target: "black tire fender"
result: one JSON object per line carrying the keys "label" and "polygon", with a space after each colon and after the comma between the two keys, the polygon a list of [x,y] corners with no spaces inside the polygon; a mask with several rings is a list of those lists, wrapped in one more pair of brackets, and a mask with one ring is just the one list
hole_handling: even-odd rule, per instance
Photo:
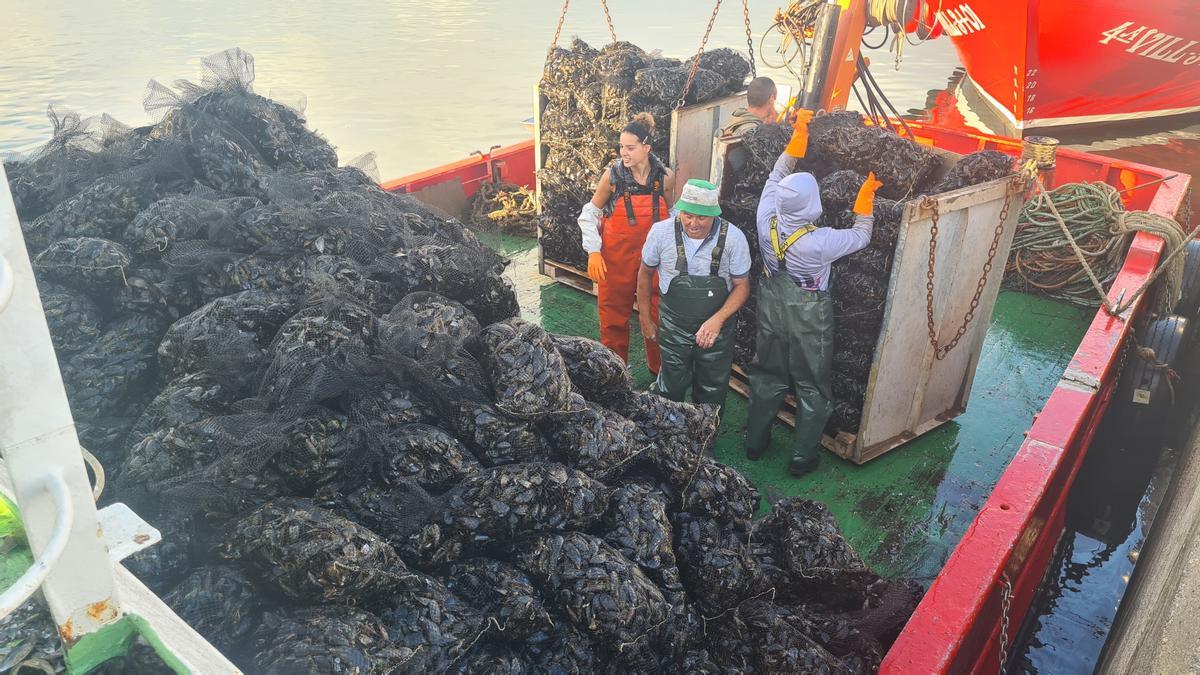
{"label": "black tire fender", "polygon": [[1152,434],[1157,436],[1165,432],[1164,425],[1173,406],[1175,369],[1183,362],[1191,326],[1188,319],[1178,315],[1169,315],[1148,322],[1137,334],[1137,341],[1129,346],[1130,350],[1108,414],[1120,416],[1130,430],[1136,429],[1139,434]]}

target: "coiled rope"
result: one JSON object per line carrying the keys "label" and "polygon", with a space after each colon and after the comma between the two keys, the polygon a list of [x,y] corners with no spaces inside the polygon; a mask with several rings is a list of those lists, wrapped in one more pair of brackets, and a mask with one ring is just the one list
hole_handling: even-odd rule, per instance
{"label": "coiled rope", "polygon": [[[1110,315],[1119,316],[1161,277],[1164,281],[1163,292],[1157,294],[1155,306],[1160,313],[1168,312],[1180,295],[1187,242],[1195,233],[1188,235],[1175,220],[1145,211],[1125,211],[1116,188],[1104,183],[1071,183],[1047,192],[1038,182],[1033,196],[1022,209],[1006,272],[1011,282],[1015,279],[1049,297],[1085,307],[1103,306]],[[1131,238],[1135,232],[1146,232],[1163,238],[1168,252],[1160,262],[1159,268],[1132,294],[1123,293],[1116,306],[1108,302],[1106,290],[1120,269]]]}

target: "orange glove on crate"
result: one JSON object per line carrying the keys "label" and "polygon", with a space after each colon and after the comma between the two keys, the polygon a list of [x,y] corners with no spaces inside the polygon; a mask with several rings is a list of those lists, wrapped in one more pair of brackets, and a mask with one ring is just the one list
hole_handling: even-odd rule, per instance
{"label": "orange glove on crate", "polygon": [[588,268],[587,270],[589,278],[596,283],[600,283],[605,281],[607,273],[607,269],[606,264],[600,252],[594,252],[589,254],[588,259]]}
{"label": "orange glove on crate", "polygon": [[796,110],[796,119],[793,134],[784,152],[792,157],[803,158],[806,153],[808,142],[808,125],[814,115],[813,111],[804,109]]}
{"label": "orange glove on crate", "polygon": [[859,191],[852,211],[858,215],[869,216],[873,214],[873,206],[876,191],[883,185],[881,181],[877,180],[874,173],[870,172]]}

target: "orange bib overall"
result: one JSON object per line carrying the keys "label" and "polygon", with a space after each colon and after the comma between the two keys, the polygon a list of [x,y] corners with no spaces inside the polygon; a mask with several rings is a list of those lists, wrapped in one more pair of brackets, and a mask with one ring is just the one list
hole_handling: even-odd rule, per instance
{"label": "orange bib overall", "polygon": [[[668,205],[662,194],[662,178],[656,178],[646,194],[632,194],[628,187],[617,184],[612,203],[612,213],[604,218],[601,225],[602,253],[607,269],[606,280],[598,284],[598,308],[600,327],[600,341],[620,356],[623,360],[628,361],[630,319],[635,300],[638,272],[641,262],[641,252],[649,231],[656,220],[666,218],[668,214]],[[657,343],[645,340],[647,365],[652,373],[657,373],[661,364]],[[652,285],[651,319],[657,326],[658,291],[656,282]]]}

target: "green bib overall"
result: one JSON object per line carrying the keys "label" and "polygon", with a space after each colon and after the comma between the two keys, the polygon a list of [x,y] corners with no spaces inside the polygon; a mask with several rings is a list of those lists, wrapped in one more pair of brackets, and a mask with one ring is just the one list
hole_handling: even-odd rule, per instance
{"label": "green bib overall", "polygon": [[682,401],[690,385],[694,402],[723,405],[729,382],[729,375],[734,352],[734,323],[727,321],[711,348],[703,349],[696,343],[696,334],[702,324],[716,313],[724,304],[730,292],[726,280],[717,275],[730,224],[719,219],[714,225],[720,228],[717,240],[713,249],[710,273],[704,277],[689,274],[681,224],[677,218],[675,226],[677,276],[671,280],[666,294],[662,296],[659,309],[658,342],[662,357],[662,366],[652,391],[674,401]]}
{"label": "green bib overall", "polygon": [[761,279],[757,293],[757,317],[756,354],[748,370],[750,398],[747,416],[747,453],[758,454],[767,448],[772,424],[787,392],[793,387],[797,404],[793,456],[796,461],[811,461],[817,458],[818,446],[832,409],[831,375],[834,326],[832,298],[829,292],[805,290],[799,287],[787,273],[784,260],[785,251],[799,239],[815,229],[811,226],[800,228],[783,242],[779,240],[776,223],[772,220],[771,239],[779,264],[779,272]]}

